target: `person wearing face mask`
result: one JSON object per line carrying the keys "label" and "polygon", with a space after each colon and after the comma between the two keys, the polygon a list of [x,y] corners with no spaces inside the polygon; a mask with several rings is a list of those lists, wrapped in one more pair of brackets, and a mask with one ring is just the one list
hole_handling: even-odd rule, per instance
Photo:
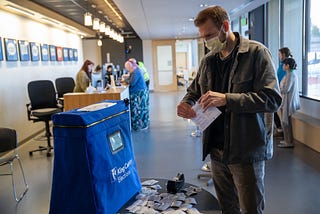
{"label": "person wearing face mask", "polygon": [[223,213],[242,214],[249,214],[262,213],[264,208],[264,191],[265,161],[272,158],[273,152],[273,113],[277,111],[281,104],[282,100],[280,93],[274,65],[270,52],[264,45],[258,42],[244,38],[239,33],[231,31],[229,16],[225,9],[219,6],[213,6],[200,11],[194,22],[207,47],[210,51],[201,61],[196,77],[187,90],[186,94],[177,106],[177,116],[189,119],[196,117],[196,112],[191,108],[197,101],[205,112],[209,107],[216,107],[222,112],[219,117],[210,124],[203,132],[203,161],[209,154],[211,162],[211,172],[216,193]]}

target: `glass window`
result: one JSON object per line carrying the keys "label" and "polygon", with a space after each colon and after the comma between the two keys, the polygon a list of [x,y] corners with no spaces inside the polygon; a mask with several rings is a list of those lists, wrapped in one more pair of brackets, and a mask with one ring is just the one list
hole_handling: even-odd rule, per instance
{"label": "glass window", "polygon": [[282,31],[283,35],[283,43],[282,47],[288,47],[291,51],[294,59],[296,60],[297,66],[296,74],[297,74],[299,81],[299,90],[302,91],[302,71],[303,73],[302,65],[303,67],[302,60],[302,38],[303,32],[302,34],[303,25],[302,27],[303,21],[302,15],[303,9],[303,0],[284,0],[283,3],[284,7],[283,8],[283,27]]}
{"label": "glass window", "polygon": [[307,79],[308,83],[307,92],[306,96],[316,99],[320,100],[320,15],[319,11],[320,5],[320,1],[318,0],[310,0],[310,17],[309,34],[308,32],[309,38],[308,37],[307,40],[309,44],[308,45],[309,48],[307,57],[308,61],[308,77]]}

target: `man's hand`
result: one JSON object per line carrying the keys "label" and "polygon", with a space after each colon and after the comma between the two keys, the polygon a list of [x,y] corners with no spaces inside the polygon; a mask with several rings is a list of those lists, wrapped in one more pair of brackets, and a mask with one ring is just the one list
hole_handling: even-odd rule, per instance
{"label": "man's hand", "polygon": [[226,95],[221,93],[210,91],[209,91],[202,95],[198,101],[202,107],[204,111],[207,109],[212,106],[215,107],[225,106],[226,104]]}
{"label": "man's hand", "polygon": [[195,112],[188,103],[180,103],[179,105],[178,103],[177,110],[177,115],[184,118],[190,119],[196,116],[196,113]]}

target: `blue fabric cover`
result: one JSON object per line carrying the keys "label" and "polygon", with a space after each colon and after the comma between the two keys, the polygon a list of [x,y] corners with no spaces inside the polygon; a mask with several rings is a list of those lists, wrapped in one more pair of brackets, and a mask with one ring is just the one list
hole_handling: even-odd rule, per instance
{"label": "blue fabric cover", "polygon": [[[83,214],[93,213],[110,214],[115,213],[132,197],[142,188],[136,167],[131,141],[129,108],[123,101],[105,101],[108,102],[116,102],[117,104],[113,106],[92,112],[82,112],[74,110],[53,115],[54,151],[54,162],[52,188],[50,206],[50,214],[56,214],[72,213]],[[112,154],[108,136],[118,131],[120,131],[124,147],[116,153]],[[112,115],[117,115],[108,119],[102,122],[100,121]],[[125,114],[116,114],[125,111]],[[76,127],[79,126],[89,126],[90,127]]]}

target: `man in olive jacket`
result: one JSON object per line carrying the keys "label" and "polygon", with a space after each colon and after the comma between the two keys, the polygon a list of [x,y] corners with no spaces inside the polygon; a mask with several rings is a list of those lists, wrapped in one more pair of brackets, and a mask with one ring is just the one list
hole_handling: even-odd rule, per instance
{"label": "man in olive jacket", "polygon": [[203,161],[209,154],[211,159],[211,169],[215,188],[223,213],[251,213],[261,213],[264,208],[264,186],[265,160],[271,159],[273,152],[273,141],[272,137],[273,123],[273,112],[276,112],[281,104],[281,98],[274,65],[269,50],[263,45],[255,41],[249,40],[231,31],[229,17],[226,11],[218,6],[207,8],[200,12],[195,20],[195,24],[198,28],[200,35],[204,40],[206,46],[210,51],[201,62],[196,78],[187,89],[187,93],[177,107],[178,116],[189,119],[197,116],[191,107],[198,101],[205,112],[210,106],[218,107],[222,113],[203,133]]}

